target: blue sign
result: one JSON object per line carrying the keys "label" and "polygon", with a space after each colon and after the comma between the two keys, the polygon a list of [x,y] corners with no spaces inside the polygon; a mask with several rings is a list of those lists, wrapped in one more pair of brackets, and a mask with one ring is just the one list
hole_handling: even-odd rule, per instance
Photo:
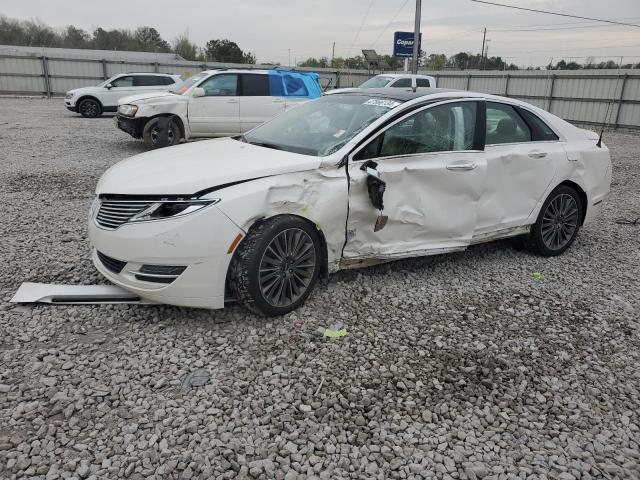
{"label": "blue sign", "polygon": [[[394,34],[393,57],[412,57],[413,53],[414,39],[414,32],[395,32]],[[419,47],[421,47],[421,32],[420,34],[419,43]]]}

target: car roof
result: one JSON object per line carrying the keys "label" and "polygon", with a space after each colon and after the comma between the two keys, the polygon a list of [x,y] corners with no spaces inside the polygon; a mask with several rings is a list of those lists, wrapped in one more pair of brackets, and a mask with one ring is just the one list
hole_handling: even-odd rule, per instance
{"label": "car roof", "polygon": [[332,93],[332,95],[360,95],[382,97],[397,100],[404,102],[418,98],[432,96],[448,92],[454,92],[457,94],[462,94],[467,93],[469,97],[475,96],[470,92],[464,92],[459,90],[438,88],[428,88],[416,88],[415,90],[410,88],[405,89],[399,88],[373,88],[361,89],[357,88],[349,89],[345,91]]}
{"label": "car roof", "polygon": [[402,77],[421,78],[433,78],[433,77],[426,75],[419,74],[403,73],[382,73],[375,76],[380,76],[396,78]]}
{"label": "car roof", "polygon": [[161,76],[165,76],[178,77],[181,75],[175,74],[164,73],[150,72],[123,72],[116,75],[144,75]]}

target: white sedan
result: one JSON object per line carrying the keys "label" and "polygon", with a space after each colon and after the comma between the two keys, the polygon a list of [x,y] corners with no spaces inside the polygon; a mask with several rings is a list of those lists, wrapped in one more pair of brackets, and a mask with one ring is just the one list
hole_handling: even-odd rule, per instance
{"label": "white sedan", "polygon": [[102,176],[88,222],[95,266],[109,280],[143,298],[161,303],[208,308],[223,308],[225,301],[236,300],[267,315],[280,315],[295,309],[309,296],[319,276],[345,269],[403,258],[458,251],[476,243],[527,234],[535,250],[546,257],[561,254],[573,243],[580,228],[597,214],[609,193],[611,174],[609,151],[594,133],[576,127],[536,107],[511,99],[477,93],[441,90],[413,91],[357,90],[328,96],[299,106],[239,137],[210,140],[144,153],[118,163]]}

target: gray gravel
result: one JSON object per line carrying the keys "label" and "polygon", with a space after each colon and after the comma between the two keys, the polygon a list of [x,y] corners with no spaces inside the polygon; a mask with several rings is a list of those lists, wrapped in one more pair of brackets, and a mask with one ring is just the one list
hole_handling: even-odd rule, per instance
{"label": "gray gravel", "polygon": [[[318,288],[303,308],[286,317],[267,321],[236,307],[214,312],[162,306],[17,306],[7,303],[21,282],[103,283],[91,265],[85,223],[94,185],[107,166],[142,150],[141,144],[115,129],[111,117],[87,121],[64,110],[61,100],[0,98],[0,232],[0,478],[204,478],[300,478],[587,479],[640,478],[640,226],[617,225],[615,218],[640,216],[640,140],[632,135],[610,134],[605,139],[614,151],[614,189],[601,219],[581,231],[577,243],[560,258],[546,259],[518,250],[507,241],[478,246],[463,253],[406,261],[336,275]],[[348,336],[328,341],[316,332],[341,320],[348,327]]]}

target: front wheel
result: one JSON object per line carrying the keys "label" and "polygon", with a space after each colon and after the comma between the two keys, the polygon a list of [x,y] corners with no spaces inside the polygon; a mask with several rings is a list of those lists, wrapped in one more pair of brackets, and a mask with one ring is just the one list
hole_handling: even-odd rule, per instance
{"label": "front wheel", "polygon": [[147,122],[143,130],[143,142],[145,146],[152,149],[175,145],[179,143],[181,138],[181,132],[179,127],[173,119],[172,117],[156,117]]}
{"label": "front wheel", "polygon": [[543,204],[537,220],[531,231],[533,243],[537,252],[544,256],[555,256],[559,255],[569,248],[574,241],[578,233],[582,216],[582,202],[577,192],[569,186],[561,185],[552,192]]}
{"label": "front wheel", "polygon": [[86,118],[96,118],[102,114],[102,108],[100,104],[97,100],[91,98],[87,98],[82,100],[78,106],[78,110],[81,115]]}
{"label": "front wheel", "polygon": [[305,301],[314,287],[320,272],[322,256],[321,242],[317,230],[302,218],[287,215],[283,215],[265,221],[253,227],[237,249],[230,267],[229,283],[232,290],[243,304],[251,310],[258,311],[268,316],[283,315],[295,309]]}

